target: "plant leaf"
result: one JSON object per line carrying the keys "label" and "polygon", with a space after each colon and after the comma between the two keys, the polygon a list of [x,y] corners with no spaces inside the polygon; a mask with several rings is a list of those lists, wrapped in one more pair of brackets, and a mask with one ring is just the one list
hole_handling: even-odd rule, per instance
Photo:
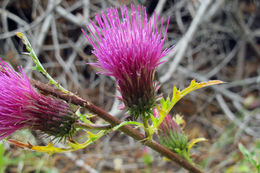
{"label": "plant leaf", "polygon": [[51,155],[55,153],[61,153],[73,151],[79,150],[84,148],[96,141],[98,139],[108,133],[107,132],[106,130],[101,130],[96,134],[88,132],[88,140],[85,142],[81,144],[74,141],[70,140],[67,142],[68,148],[59,148],[54,146],[52,142],[51,142],[46,146],[39,146],[33,145],[28,142],[27,144],[16,140],[13,140],[11,139],[7,141],[10,142],[10,143],[21,148],[25,148],[40,152],[46,153],[50,155]]}
{"label": "plant leaf", "polygon": [[258,162],[258,160],[254,159],[254,155],[249,152],[240,142],[238,146],[239,148],[239,149],[244,156],[246,160],[250,162],[252,164],[258,169],[259,169],[260,165]]}
{"label": "plant leaf", "polygon": [[188,153],[190,153],[190,150],[196,143],[206,141],[208,140],[204,138],[195,138],[197,139],[193,139],[193,140],[189,142],[188,149]]}
{"label": "plant leaf", "polygon": [[182,91],[177,89],[175,85],[173,88],[173,92],[171,101],[168,97],[166,100],[162,98],[161,101],[161,105],[158,107],[157,108],[160,114],[160,119],[158,123],[157,124],[157,129],[162,122],[166,116],[177,102],[186,95],[191,92],[198,89],[209,86],[219,84],[225,83],[223,81],[217,80],[213,80],[211,81],[198,83],[194,80],[192,80],[189,86],[183,90]]}

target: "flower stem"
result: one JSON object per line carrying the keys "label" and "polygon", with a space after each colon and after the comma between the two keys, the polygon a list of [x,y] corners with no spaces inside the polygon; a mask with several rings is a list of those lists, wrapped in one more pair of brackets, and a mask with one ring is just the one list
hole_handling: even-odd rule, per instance
{"label": "flower stem", "polygon": [[143,122],[145,129],[144,127],[145,133],[147,140],[151,141],[152,139],[152,134],[150,132],[149,118],[145,117],[144,119],[143,117]]}
{"label": "flower stem", "polygon": [[31,56],[33,61],[35,64],[36,65],[34,69],[41,72],[49,81],[50,84],[54,84],[58,89],[67,94],[71,94],[71,92],[70,92],[64,88],[55,80],[51,77],[42,65],[32,47],[29,41],[25,35],[23,33],[17,32],[16,34],[21,40],[22,38],[23,43],[25,44],[26,48],[29,53],[25,53],[30,56]]}
{"label": "flower stem", "polygon": [[112,128],[110,124],[99,125],[91,124],[86,124],[81,122],[77,122],[75,125],[76,128],[79,128],[88,130],[92,129],[93,130],[108,130]]}

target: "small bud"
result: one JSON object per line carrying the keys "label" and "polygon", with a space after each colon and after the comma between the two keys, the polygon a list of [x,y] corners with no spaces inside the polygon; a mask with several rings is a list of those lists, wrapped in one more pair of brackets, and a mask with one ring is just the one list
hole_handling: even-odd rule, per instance
{"label": "small bud", "polygon": [[[160,125],[158,131],[158,136],[160,145],[161,144],[172,151],[179,154],[182,152],[185,152],[186,154],[188,147],[189,143],[188,142],[188,138],[184,133],[177,123],[174,121],[172,117],[168,114]],[[159,116],[159,112],[156,110],[154,110],[154,116],[157,117]]]}
{"label": "small bud", "polygon": [[77,119],[74,114],[73,108],[66,103],[60,100],[45,96],[36,92],[34,88],[31,85],[29,80],[25,74],[22,68],[19,68],[21,74],[16,73],[9,65],[1,60],[0,65],[0,133],[0,140],[8,136],[17,130],[24,128],[28,128],[40,131],[50,136],[54,136],[56,138],[70,137],[75,130],[73,126]]}

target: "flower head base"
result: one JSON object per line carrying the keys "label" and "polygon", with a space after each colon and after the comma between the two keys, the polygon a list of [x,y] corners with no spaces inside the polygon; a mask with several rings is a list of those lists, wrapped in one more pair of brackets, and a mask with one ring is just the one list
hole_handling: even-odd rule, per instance
{"label": "flower head base", "polygon": [[[111,8],[107,9],[106,14],[103,11],[101,16],[97,15],[95,18],[99,27],[94,24],[94,22],[90,21],[95,30],[96,34],[95,34],[88,25],[89,30],[93,36],[94,40],[84,33],[88,40],[94,48],[93,53],[98,57],[98,62],[93,64],[94,65],[102,69],[101,73],[107,75],[115,77],[118,85],[119,90],[121,93],[121,99],[130,113],[130,114],[137,118],[140,115],[146,116],[150,114],[155,104],[157,91],[159,87],[154,81],[154,77],[156,68],[161,63],[161,58],[169,52],[168,48],[162,51],[165,35],[162,40],[163,18],[161,21],[161,26],[159,27],[159,18],[155,13],[152,26],[152,20],[148,21],[147,18],[146,9],[142,7],[142,18],[140,8],[136,11],[133,5],[131,7],[131,15],[129,16],[126,6],[120,8],[122,20],[120,20],[119,14],[117,8]],[[166,32],[169,25],[167,23]],[[94,42],[95,39],[96,45]]]}
{"label": "flower head base", "polygon": [[0,69],[0,140],[8,136],[17,130],[25,127],[41,131],[48,135],[53,136],[57,138],[61,138],[71,136],[74,130],[73,124],[76,122],[76,118],[72,109],[68,104],[59,100],[39,94],[33,89],[27,77],[23,71],[21,67],[20,69],[21,75],[15,72],[9,65],[2,61],[1,60]]}

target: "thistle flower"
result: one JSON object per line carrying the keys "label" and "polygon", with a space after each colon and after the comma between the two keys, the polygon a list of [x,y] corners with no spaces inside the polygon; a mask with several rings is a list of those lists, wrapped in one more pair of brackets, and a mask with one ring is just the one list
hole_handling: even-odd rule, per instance
{"label": "thistle flower", "polygon": [[50,136],[53,136],[57,138],[69,137],[74,130],[73,124],[76,120],[74,113],[71,107],[66,103],[62,101],[49,97],[40,94],[35,91],[31,85],[29,80],[25,74],[22,68],[18,68],[21,74],[16,73],[9,65],[1,60],[0,65],[0,140],[8,136],[17,130],[24,128],[28,128],[38,130]]}
{"label": "thistle flower", "polygon": [[96,35],[89,25],[88,27],[94,39],[88,36],[83,32],[94,49],[93,53],[95,54],[98,60],[97,63],[92,64],[102,69],[101,74],[112,76],[116,79],[121,96],[120,100],[124,103],[130,114],[136,118],[140,115],[146,117],[150,115],[155,104],[157,97],[158,84],[154,82],[155,71],[158,65],[162,63],[161,58],[167,54],[170,49],[166,49],[162,51],[165,38],[169,22],[169,18],[164,36],[162,39],[163,19],[161,19],[161,25],[159,19],[155,12],[153,19],[147,20],[146,8],[142,7],[142,11],[138,8],[137,12],[135,8],[132,4],[131,9],[131,13],[129,17],[126,6],[120,7],[121,16],[122,20],[120,20],[120,16],[116,8],[109,8],[100,15],[96,15],[95,19],[96,19],[98,26],[95,25],[93,21],[90,21],[96,33]]}

